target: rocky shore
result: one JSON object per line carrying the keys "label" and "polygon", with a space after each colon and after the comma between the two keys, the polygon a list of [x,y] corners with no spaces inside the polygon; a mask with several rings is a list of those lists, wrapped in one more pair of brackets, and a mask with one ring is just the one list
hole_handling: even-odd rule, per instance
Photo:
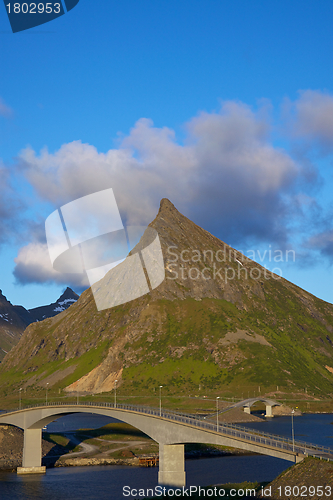
{"label": "rocky shore", "polygon": [[133,466],[139,466],[139,457],[118,459],[114,458],[103,458],[93,457],[91,458],[74,458],[70,459],[62,458],[55,463],[54,466],[59,467],[71,467],[94,466],[110,465]]}
{"label": "rocky shore", "polygon": [[[16,471],[16,468],[22,466],[23,444],[23,430],[14,426],[6,425],[0,425],[0,470]],[[51,453],[54,455],[60,455],[64,453],[65,449],[61,446],[54,444],[42,439],[42,453],[44,457]]]}

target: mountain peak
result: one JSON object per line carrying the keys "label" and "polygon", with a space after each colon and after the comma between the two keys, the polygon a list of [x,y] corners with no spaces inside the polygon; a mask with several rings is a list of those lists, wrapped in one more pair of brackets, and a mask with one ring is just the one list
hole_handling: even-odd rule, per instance
{"label": "mountain peak", "polygon": [[79,297],[71,288],[67,287],[65,291],[63,293],[58,299],[56,302],[58,303],[61,301],[68,299],[75,299],[75,302]]}
{"label": "mountain peak", "polygon": [[79,297],[71,288],[67,287],[63,294],[58,298],[56,302],[44,306],[40,306],[29,310],[30,315],[32,319],[32,322],[41,321],[44,319],[52,317],[63,311],[78,300]]}
{"label": "mountain peak", "polygon": [[178,212],[178,211],[176,208],[169,199],[165,198],[163,198],[162,200],[161,198],[160,206],[158,214],[165,211],[170,211],[170,210]]}

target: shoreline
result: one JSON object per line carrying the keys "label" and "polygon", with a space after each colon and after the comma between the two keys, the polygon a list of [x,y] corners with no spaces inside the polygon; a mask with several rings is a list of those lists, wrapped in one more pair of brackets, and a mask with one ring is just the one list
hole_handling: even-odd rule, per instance
{"label": "shoreline", "polygon": [[[90,457],[70,458],[66,459],[66,454],[58,457],[50,457],[42,462],[46,467],[48,469],[64,467],[70,467],[103,466],[112,465],[132,467],[139,467],[139,461],[140,457],[122,458]],[[239,450],[231,451],[203,452],[190,452],[185,454],[185,460],[195,460],[209,458],[215,458],[233,456],[247,456],[256,455],[255,453]],[[22,466],[21,460],[18,460],[2,465],[0,460],[0,473],[5,472],[16,473],[16,468]],[[52,458],[57,458],[56,463],[51,461]]]}

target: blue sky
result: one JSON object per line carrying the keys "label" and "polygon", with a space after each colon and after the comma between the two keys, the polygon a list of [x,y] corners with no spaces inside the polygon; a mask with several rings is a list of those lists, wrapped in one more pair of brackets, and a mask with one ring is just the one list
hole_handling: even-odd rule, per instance
{"label": "blue sky", "polygon": [[33,307],[55,300],[67,284],[80,291],[80,280],[55,275],[45,251],[44,221],[51,212],[63,204],[105,187],[113,187],[124,221],[149,222],[157,212],[160,198],[166,196],[186,215],[226,242],[240,249],[296,249],[296,263],[282,263],[284,277],[327,301],[333,302],[332,277],[333,240],[332,219],[333,87],[333,4],[329,1],[317,1],[177,0],[123,0],[119,2],[108,0],[81,0],[73,10],[50,23],[16,34],[12,34],[4,6],[0,5],[0,258],[0,288],[12,303]]}

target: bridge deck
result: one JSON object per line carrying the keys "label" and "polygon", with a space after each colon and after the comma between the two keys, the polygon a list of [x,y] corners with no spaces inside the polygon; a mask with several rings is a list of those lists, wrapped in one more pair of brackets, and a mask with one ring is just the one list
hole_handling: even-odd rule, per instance
{"label": "bridge deck", "polygon": [[31,405],[15,411],[11,410],[5,411],[0,414],[0,425],[2,420],[7,420],[12,416],[35,409],[65,409],[72,413],[83,411],[87,411],[87,407],[94,409],[104,409],[108,408],[114,411],[135,413],[156,418],[170,422],[177,423],[213,434],[227,437],[233,439],[237,448],[237,443],[245,443],[258,445],[266,449],[279,450],[285,454],[321,457],[333,461],[333,449],[315,444],[287,438],[281,436],[250,429],[240,425],[221,422],[219,425],[206,421],[205,417],[168,410],[162,410],[150,407],[133,405],[126,405],[107,403],[93,403],[89,402],[81,403],[55,403],[49,402],[48,404],[40,405]]}

